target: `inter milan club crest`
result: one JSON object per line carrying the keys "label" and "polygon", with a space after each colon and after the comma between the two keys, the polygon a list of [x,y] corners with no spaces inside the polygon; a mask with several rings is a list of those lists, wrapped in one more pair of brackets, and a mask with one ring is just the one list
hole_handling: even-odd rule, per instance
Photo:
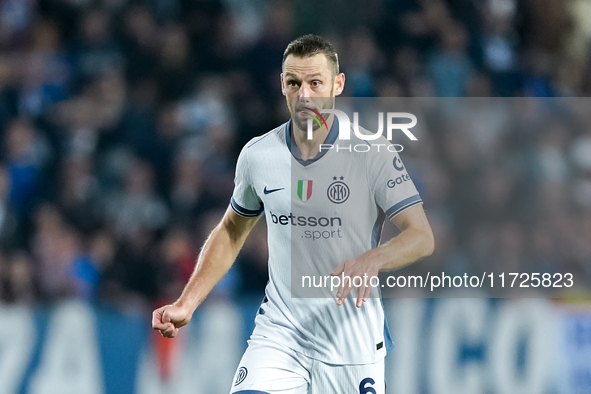
{"label": "inter milan club crest", "polygon": [[327,195],[330,201],[336,204],[340,204],[345,202],[349,198],[350,191],[347,185],[343,182],[344,178],[343,176],[337,177],[333,177],[334,182],[329,186],[327,191]]}
{"label": "inter milan club crest", "polygon": [[248,372],[246,367],[240,367],[236,376],[236,380],[235,381],[234,386],[236,386],[243,382],[246,377]]}
{"label": "inter milan club crest", "polygon": [[312,195],[312,191],[313,181],[311,180],[299,180],[298,182],[297,193],[298,197],[304,202],[308,201],[311,197]]}

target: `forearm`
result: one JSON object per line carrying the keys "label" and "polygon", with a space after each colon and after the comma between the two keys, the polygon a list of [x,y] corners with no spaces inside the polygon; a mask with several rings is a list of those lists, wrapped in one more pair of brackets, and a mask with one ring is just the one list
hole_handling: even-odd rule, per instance
{"label": "forearm", "polygon": [[234,262],[252,226],[249,225],[246,231],[238,226],[237,223],[225,217],[216,227],[212,232],[204,244],[193,272],[181,295],[174,305],[187,309],[192,314],[196,308],[200,305],[213,288],[228,271]]}
{"label": "forearm", "polygon": [[[401,233],[388,242],[363,254],[357,258],[344,261],[330,274],[336,276],[343,275],[349,277],[378,275],[378,271],[395,270],[401,268],[431,254],[434,248],[433,234],[421,206],[410,209],[398,219],[398,227],[404,229]],[[358,289],[356,306],[359,308],[369,298],[372,286],[362,285]],[[343,281],[337,291],[337,305],[342,305],[352,288],[351,283],[347,284]]]}
{"label": "forearm", "polygon": [[375,261],[380,268],[380,271],[387,271],[396,270],[406,266],[432,254],[434,247],[434,242],[432,232],[423,230],[424,229],[408,228],[386,243],[365,253],[362,257]]}

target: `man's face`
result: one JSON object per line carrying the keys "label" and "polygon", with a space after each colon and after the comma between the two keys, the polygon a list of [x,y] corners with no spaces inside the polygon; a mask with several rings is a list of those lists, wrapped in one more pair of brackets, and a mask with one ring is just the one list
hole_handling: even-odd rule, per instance
{"label": "man's face", "polygon": [[[285,60],[281,77],[282,91],[287,101],[287,105],[293,120],[298,129],[307,131],[307,121],[311,118],[309,109],[317,111],[334,108],[334,97],[342,92],[344,85],[344,74],[334,75],[332,64],[323,53],[308,57],[296,57],[290,54]],[[314,132],[320,127],[316,122],[312,122]]]}

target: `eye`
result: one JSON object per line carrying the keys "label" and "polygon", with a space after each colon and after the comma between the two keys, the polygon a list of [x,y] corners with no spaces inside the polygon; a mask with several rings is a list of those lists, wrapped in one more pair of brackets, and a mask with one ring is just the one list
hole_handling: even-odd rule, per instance
{"label": "eye", "polygon": [[287,85],[291,87],[296,86],[300,85],[296,82],[298,81],[292,80],[288,80],[287,83]]}
{"label": "eye", "polygon": [[321,85],[321,82],[318,80],[314,80],[313,82],[312,80],[312,85],[316,87]]}

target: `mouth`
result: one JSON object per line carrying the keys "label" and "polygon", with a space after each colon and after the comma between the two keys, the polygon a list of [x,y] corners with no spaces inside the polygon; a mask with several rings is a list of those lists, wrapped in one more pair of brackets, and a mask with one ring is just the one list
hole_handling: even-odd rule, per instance
{"label": "mouth", "polygon": [[298,107],[300,108],[296,108],[296,112],[301,115],[304,116],[308,116],[313,115],[313,114],[318,112],[318,111],[312,108],[306,107]]}
{"label": "mouth", "polygon": [[328,128],[325,118],[316,110],[308,107],[300,107],[296,109],[296,112],[300,118],[307,119],[313,119],[318,123],[321,128],[323,123],[327,130]]}

